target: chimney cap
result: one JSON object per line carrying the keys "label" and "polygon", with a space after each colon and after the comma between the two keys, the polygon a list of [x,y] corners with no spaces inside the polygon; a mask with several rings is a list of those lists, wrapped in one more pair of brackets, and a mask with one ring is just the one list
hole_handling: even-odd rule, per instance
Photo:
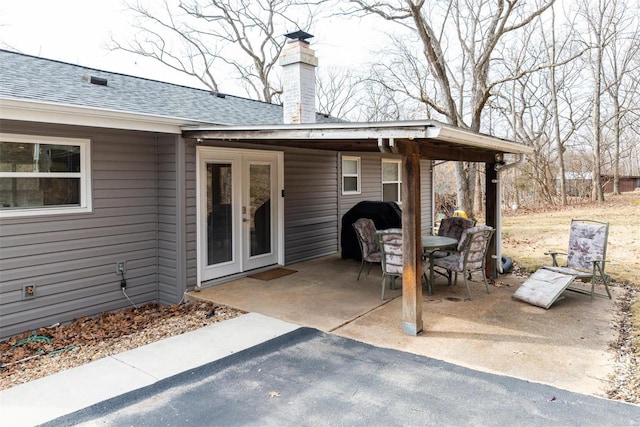
{"label": "chimney cap", "polygon": [[284,35],[292,41],[299,40],[297,41],[302,41],[306,43],[309,43],[306,39],[314,37],[314,36],[301,30],[297,30],[299,31],[292,32]]}

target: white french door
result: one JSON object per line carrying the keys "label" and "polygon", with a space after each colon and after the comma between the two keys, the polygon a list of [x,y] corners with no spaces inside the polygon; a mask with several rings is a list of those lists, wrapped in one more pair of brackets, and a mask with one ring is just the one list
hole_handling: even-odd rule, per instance
{"label": "white french door", "polygon": [[281,264],[283,260],[282,241],[282,198],[280,194],[283,186],[282,171],[283,154],[279,152],[248,150],[230,150],[211,147],[198,147],[197,156],[198,195],[197,199],[198,213],[198,283],[274,264]]}

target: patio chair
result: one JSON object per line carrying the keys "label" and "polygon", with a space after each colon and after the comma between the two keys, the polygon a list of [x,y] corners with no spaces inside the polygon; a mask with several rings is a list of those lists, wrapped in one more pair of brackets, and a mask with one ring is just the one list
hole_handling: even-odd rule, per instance
{"label": "patio chair", "polygon": [[[384,294],[386,286],[386,279],[390,279],[389,289],[396,289],[395,284],[395,279],[402,277],[403,269],[402,238],[402,229],[396,228],[381,230],[377,231],[379,245],[382,255],[382,284],[381,299],[384,300]],[[426,271],[429,267],[429,263],[423,263],[422,280],[427,281]]]}
{"label": "patio chair", "polygon": [[[568,249],[567,253],[554,251],[544,252],[552,257],[552,266],[544,266],[543,268],[554,272],[571,276],[575,279],[591,283],[590,291],[581,287],[571,286],[572,280],[566,289],[573,291],[590,295],[592,300],[596,296],[612,298],[608,286],[611,277],[605,273],[606,254],[609,223],[605,222],[590,220],[572,219],[571,223]],[[596,281],[601,281],[604,285],[606,294],[595,292]],[[558,255],[566,255],[566,265],[559,266]]]}
{"label": "patio chair", "polygon": [[[459,242],[464,231],[469,228],[473,227],[477,224],[475,220],[454,216],[456,217],[448,217],[441,220],[438,230],[438,235],[453,238]],[[435,251],[430,255],[435,258],[441,258],[450,254],[446,251]]]}
{"label": "patio chair", "polygon": [[[569,290],[591,295],[591,301],[596,296],[612,298],[608,286],[610,278],[605,272],[606,251],[609,223],[590,220],[572,220],[570,229],[569,246],[567,253],[554,251],[544,252],[551,256],[553,265],[540,268],[533,274],[517,289],[512,298],[517,299],[547,309],[556,301],[565,290]],[[576,279],[592,282],[590,291],[582,287],[572,285]],[[595,285],[598,280],[602,281],[605,287],[606,294],[595,292]],[[559,266],[558,255],[564,255],[568,258],[565,266]]]}
{"label": "patio chair", "polygon": [[473,272],[480,271],[484,281],[487,293],[489,293],[489,289],[485,269],[485,262],[489,244],[495,230],[488,226],[476,226],[467,229],[463,232],[456,252],[441,258],[434,259],[434,267],[439,267],[445,270],[447,275],[449,285],[451,285],[451,277],[454,273],[454,283],[457,283],[457,274],[462,272],[469,300],[472,299],[467,276],[470,277]]}
{"label": "patio chair", "polygon": [[397,228],[377,231],[378,243],[382,256],[381,260],[382,272],[382,282],[381,299],[384,300],[384,294],[386,286],[386,279],[390,278],[390,289],[395,289],[395,279],[402,276],[403,270],[402,243],[402,230]]}
{"label": "patio chair", "polygon": [[463,232],[467,229],[475,226],[477,221],[461,217],[448,217],[442,219],[439,226],[438,231],[438,236],[444,236],[454,238],[460,242]]}
{"label": "patio chair", "polygon": [[360,218],[352,224],[355,231],[361,251],[361,264],[357,279],[358,281],[365,264],[368,264],[368,268],[367,275],[370,271],[371,265],[375,263],[381,263],[382,255],[378,246],[378,242],[376,236],[376,232],[375,223],[370,218]]}

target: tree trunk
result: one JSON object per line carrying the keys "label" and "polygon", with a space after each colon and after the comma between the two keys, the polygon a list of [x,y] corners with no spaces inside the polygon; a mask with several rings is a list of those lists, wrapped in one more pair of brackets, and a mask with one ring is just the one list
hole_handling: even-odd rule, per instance
{"label": "tree trunk", "polygon": [[[555,65],[550,66],[550,80],[552,103],[552,111],[554,122],[554,135],[558,152],[559,174],[561,205],[566,207],[567,203],[566,178],[565,173],[564,150],[564,146],[561,135],[560,126],[560,116],[558,104],[558,99],[556,77],[556,70]],[[552,28],[551,32],[552,38],[551,46],[552,52],[552,62],[555,64],[557,59],[556,56],[555,18],[555,9],[552,7]]]}
{"label": "tree trunk", "polygon": [[473,163],[465,162],[455,162],[457,200],[457,208],[462,210],[470,216],[473,216],[473,190],[475,186],[475,168]]}

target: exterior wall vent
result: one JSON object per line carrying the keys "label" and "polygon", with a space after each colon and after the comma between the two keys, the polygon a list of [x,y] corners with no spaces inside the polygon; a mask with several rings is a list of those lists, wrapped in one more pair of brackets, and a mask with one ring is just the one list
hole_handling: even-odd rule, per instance
{"label": "exterior wall vent", "polygon": [[82,79],[92,84],[103,86],[107,86],[109,81],[105,78],[98,77],[96,76],[84,75]]}

